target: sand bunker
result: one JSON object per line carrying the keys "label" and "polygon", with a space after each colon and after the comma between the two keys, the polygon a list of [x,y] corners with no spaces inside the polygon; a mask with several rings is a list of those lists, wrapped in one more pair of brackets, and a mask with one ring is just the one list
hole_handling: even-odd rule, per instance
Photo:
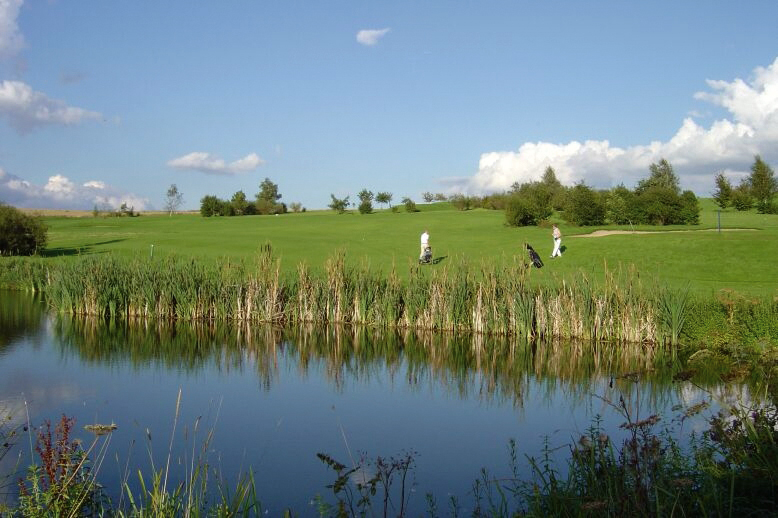
{"label": "sand bunker", "polygon": [[565,237],[572,238],[585,238],[602,237],[611,235],[630,234],[640,235],[641,234],[672,233],[704,232],[733,231],[754,231],[758,229],[738,228],[714,229],[682,230],[652,231],[611,230],[597,230],[589,234],[569,235]]}

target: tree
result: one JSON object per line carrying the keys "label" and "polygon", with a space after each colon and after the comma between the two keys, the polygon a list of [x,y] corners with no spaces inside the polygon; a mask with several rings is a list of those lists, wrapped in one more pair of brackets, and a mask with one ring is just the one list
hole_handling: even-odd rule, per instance
{"label": "tree", "polygon": [[378,192],[375,197],[375,201],[382,204],[383,205],[390,204],[392,199],[392,194],[389,192]]}
{"label": "tree", "polygon": [[340,214],[344,213],[349,203],[349,196],[344,197],[346,198],[338,199],[332,193],[331,196],[332,202],[327,206]]}
{"label": "tree", "polygon": [[716,174],[715,181],[716,188],[712,196],[717,205],[722,209],[725,209],[730,203],[733,190],[731,183],[722,172]]}
{"label": "tree", "polygon": [[402,201],[403,205],[405,206],[406,212],[418,212],[415,202],[408,197],[404,197]]}
{"label": "tree", "polygon": [[772,212],[772,200],[778,190],[778,185],[774,176],[773,170],[757,155],[754,163],[751,168],[751,173],[747,180],[751,190],[751,194],[756,202],[758,212],[763,213],[768,213]]}
{"label": "tree", "polygon": [[176,184],[171,184],[167,191],[166,196],[165,207],[171,216],[182,205],[183,201],[183,195],[177,188]]}
{"label": "tree", "polygon": [[434,196],[434,200],[437,201],[447,201],[448,198],[447,197],[445,193],[436,193]]}
{"label": "tree", "polygon": [[373,212],[372,202],[373,196],[374,198],[373,192],[366,189],[364,189],[357,194],[360,200],[359,208],[358,209],[361,214],[369,214]]}
{"label": "tree", "polygon": [[649,178],[641,180],[635,190],[636,194],[640,195],[651,187],[660,187],[669,189],[677,195],[680,195],[679,180],[670,163],[663,158],[657,163],[653,163],[649,166],[650,174]]}
{"label": "tree", "polygon": [[220,213],[220,209],[221,201],[216,196],[210,195],[206,195],[201,199],[200,208],[200,212],[203,217],[209,217],[221,214]]}
{"label": "tree", "polygon": [[540,183],[544,186],[549,193],[552,207],[557,210],[562,210],[565,204],[565,195],[566,189],[559,181],[556,176],[554,169],[550,166],[546,168],[546,169]]}
{"label": "tree", "polygon": [[272,182],[269,178],[265,178],[263,182],[260,185],[260,192],[256,194],[256,209],[258,214],[276,214],[285,212],[286,208],[284,204],[278,202],[282,196],[278,191],[278,185]]}
{"label": "tree", "polygon": [[737,188],[733,189],[731,197],[731,204],[736,210],[741,211],[750,210],[753,206],[753,199],[751,195],[751,190],[748,179],[744,179]]}
{"label": "tree", "polygon": [[246,213],[246,209],[249,205],[249,203],[244,192],[240,190],[233,195],[230,203],[233,211],[235,215],[243,215]]}
{"label": "tree", "polygon": [[434,199],[434,197],[433,193],[429,192],[426,192],[422,193],[422,195],[423,200],[427,203],[431,203]]}
{"label": "tree", "polygon": [[47,228],[41,219],[30,216],[15,208],[4,204],[0,201],[0,255],[33,255],[45,247],[47,240]]}

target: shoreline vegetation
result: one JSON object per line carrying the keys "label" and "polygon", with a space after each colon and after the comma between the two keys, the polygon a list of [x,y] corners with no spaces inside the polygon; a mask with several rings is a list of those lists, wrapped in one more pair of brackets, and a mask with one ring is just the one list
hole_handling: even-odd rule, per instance
{"label": "shoreline vegetation", "polygon": [[253,261],[227,259],[212,261],[171,257],[126,259],[103,254],[86,256],[77,261],[53,262],[38,258],[5,258],[0,285],[44,294],[48,306],[59,313],[109,318],[184,321],[268,323],[281,326],[346,324],[376,328],[478,333],[530,340],[571,339],[664,346],[685,343],[731,343],[764,347],[778,340],[778,299],[767,297],[747,297],[723,290],[714,297],[705,297],[682,288],[671,289],[643,279],[634,268],[605,269],[604,280],[594,280],[583,272],[570,282],[563,280],[557,284],[533,283],[534,270],[524,259],[505,266],[483,265],[479,268],[452,261],[433,269],[412,265],[405,281],[392,269],[388,274],[372,269],[369,264],[352,265],[341,251],[327,259],[322,270],[315,270],[301,262],[293,274],[283,271],[269,244],[263,246]]}

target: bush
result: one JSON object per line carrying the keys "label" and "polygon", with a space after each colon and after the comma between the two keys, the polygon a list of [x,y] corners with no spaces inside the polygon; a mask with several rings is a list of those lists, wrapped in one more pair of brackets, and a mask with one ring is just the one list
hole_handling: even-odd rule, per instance
{"label": "bush", "polygon": [[564,208],[564,217],[566,221],[581,226],[603,225],[605,218],[605,206],[597,192],[582,183],[569,190]]}
{"label": "bush", "polygon": [[606,198],[606,214],[607,220],[614,224],[622,225],[630,222],[635,219],[631,209],[635,206],[634,198],[635,194],[622,185],[611,189]]}
{"label": "bush", "polygon": [[201,199],[201,203],[200,212],[203,217],[209,217],[220,214],[220,208],[223,203],[224,202],[215,196],[211,195],[206,195]]}
{"label": "bush", "polygon": [[553,190],[546,184],[538,182],[531,182],[513,186],[510,194],[514,197],[518,197],[522,198],[534,217],[535,221],[540,221],[549,218],[553,212],[552,202]]}
{"label": "bush", "polygon": [[473,206],[473,199],[467,196],[460,194],[458,194],[451,197],[450,200],[451,203],[457,210],[462,211],[470,210]]}
{"label": "bush", "polygon": [[700,209],[697,197],[695,195],[692,191],[688,190],[682,193],[681,198],[680,220],[685,224],[699,225],[699,217]]}
{"label": "bush", "polygon": [[40,219],[28,215],[13,207],[0,203],[0,255],[33,255],[44,248],[47,240],[47,227]]}
{"label": "bush", "polygon": [[732,191],[730,200],[731,204],[736,210],[741,211],[745,211],[750,210],[753,206],[753,199],[747,189],[740,187]]}
{"label": "bush", "polygon": [[536,213],[530,203],[525,198],[518,196],[513,196],[508,202],[507,207],[505,212],[506,216],[506,223],[510,226],[525,226],[536,225],[539,220]]}

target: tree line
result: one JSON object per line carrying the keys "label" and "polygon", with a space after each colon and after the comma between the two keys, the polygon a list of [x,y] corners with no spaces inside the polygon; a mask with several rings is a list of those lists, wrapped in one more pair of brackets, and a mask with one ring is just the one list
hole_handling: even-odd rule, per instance
{"label": "tree line", "polygon": [[715,176],[715,189],[712,195],[715,202],[722,209],[732,207],[739,211],[751,210],[756,204],[757,212],[765,214],[778,214],[778,206],[774,203],[773,199],[778,190],[778,182],[774,176],[773,170],[757,155],[751,169],[751,173],[742,179],[738,187],[733,187],[730,180],[721,172]]}
{"label": "tree line", "polygon": [[278,185],[272,182],[268,177],[259,185],[259,192],[255,194],[253,201],[248,198],[242,189],[234,193],[230,200],[224,200],[212,195],[205,195],[200,202],[200,212],[203,217],[220,216],[263,215],[281,214],[287,213],[290,208],[294,212],[305,212],[305,208],[299,203],[291,203],[289,207],[279,199],[283,198],[279,191]]}
{"label": "tree line", "polygon": [[[480,208],[505,211],[507,225],[515,226],[535,225],[547,219],[556,211],[568,223],[580,226],[612,224],[688,225],[699,224],[699,201],[693,191],[680,189],[679,179],[669,161],[663,158],[649,166],[649,176],[640,180],[633,190],[621,184],[611,189],[595,189],[581,182],[573,186],[562,185],[552,167],[548,167],[539,181],[515,183],[507,191],[481,197],[458,194],[448,196],[442,193],[423,192],[422,197],[425,202],[446,201],[459,211]],[[739,210],[747,210],[755,206],[761,213],[778,213],[778,208],[773,202],[778,186],[771,168],[757,154],[749,176],[744,178],[735,189],[722,172],[715,177],[716,189],[712,197],[722,209],[731,206]],[[200,211],[203,216],[223,215],[279,214],[287,212],[287,205],[281,202],[277,184],[266,177],[253,201],[248,200],[243,191],[237,191],[229,202],[210,195],[202,198]],[[400,205],[392,205],[393,193],[385,191],[374,192],[364,187],[352,203],[349,196],[339,198],[332,194],[328,208],[339,213],[344,213],[355,207],[361,215],[374,212],[374,202],[397,213],[401,206],[408,212],[418,212],[415,202],[409,196],[402,199]],[[290,205],[294,212],[306,211],[299,203]],[[169,191],[168,200],[174,199]]]}
{"label": "tree line", "polygon": [[[634,189],[629,189],[622,184],[610,189],[594,189],[582,182],[570,187],[565,187],[557,180],[553,168],[548,167],[540,181],[514,184],[504,196],[506,219],[509,225],[520,226],[533,225],[548,218],[555,211],[559,212],[563,220],[578,226],[590,226],[607,224],[644,224],[659,225],[698,224],[700,211],[698,199],[691,190],[680,190],[678,178],[668,160],[662,159],[657,163],[652,163],[649,168],[649,177],[640,180]],[[491,202],[498,203],[498,199]]]}
{"label": "tree line", "polygon": [[[549,217],[556,210],[566,222],[581,226],[601,225],[606,223],[663,225],[698,224],[700,208],[697,198],[691,190],[681,191],[678,178],[668,160],[663,159],[649,166],[649,176],[639,181],[632,191],[622,184],[607,190],[596,190],[582,183],[566,188],[557,180],[553,168],[548,167],[540,181],[523,183],[514,183],[507,193],[492,195],[479,200],[482,207],[505,209],[507,224],[517,226],[533,225]],[[716,190],[712,196],[721,208],[732,206],[739,210],[747,210],[756,205],[758,211],[764,213],[778,213],[778,208],[773,201],[778,189],[778,183],[771,168],[757,154],[749,176],[745,177],[737,188],[733,188],[722,172],[716,176]]]}

